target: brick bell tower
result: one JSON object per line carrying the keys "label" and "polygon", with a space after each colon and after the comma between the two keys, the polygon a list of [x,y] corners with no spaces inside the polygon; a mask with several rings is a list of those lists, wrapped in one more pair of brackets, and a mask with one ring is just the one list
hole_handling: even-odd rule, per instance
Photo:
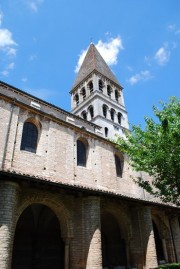
{"label": "brick bell tower", "polygon": [[125,137],[125,129],[129,129],[127,113],[125,107],[123,96],[122,87],[104,60],[96,48],[94,44],[90,44],[88,51],[78,73],[73,86],[70,92],[71,94],[71,103],[72,113],[89,121],[100,126],[101,128],[102,135],[107,138],[113,138],[116,134]]}

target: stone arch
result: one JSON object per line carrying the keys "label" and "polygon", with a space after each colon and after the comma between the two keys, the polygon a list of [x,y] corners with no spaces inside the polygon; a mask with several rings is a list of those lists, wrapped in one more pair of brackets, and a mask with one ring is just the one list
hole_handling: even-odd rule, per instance
{"label": "stone arch", "polygon": [[132,227],[131,222],[128,215],[122,207],[121,205],[118,207],[113,205],[109,205],[109,206],[104,207],[101,213],[106,212],[104,211],[108,212],[114,216],[117,220],[119,225],[122,232],[122,235],[128,239],[129,240],[131,240],[132,236]]}
{"label": "stone arch", "polygon": [[25,122],[29,122],[34,124],[37,128],[38,129],[38,133],[41,131],[42,127],[42,125],[40,121],[37,117],[29,117],[25,119],[23,123],[24,125]]}
{"label": "stone arch", "polygon": [[30,268],[38,269],[39,268],[45,268],[64,269],[65,245],[61,232],[61,226],[59,225],[59,221],[56,215],[51,208],[43,204],[38,203],[34,203],[25,208],[25,209],[20,216],[17,223],[14,237],[12,261],[12,269],[25,268],[25,267]]}
{"label": "stone arch", "polygon": [[73,230],[72,217],[70,212],[64,204],[65,203],[63,203],[57,199],[55,199],[52,195],[48,193],[49,194],[43,195],[44,194],[37,192],[39,193],[29,196],[31,197],[27,196],[22,200],[17,212],[16,216],[15,225],[16,225],[20,216],[27,207],[33,204],[40,204],[45,205],[51,209],[54,212],[58,219],[59,223],[61,227],[61,233],[63,238],[72,238],[73,236]]}
{"label": "stone arch", "polygon": [[[109,254],[111,255],[110,261],[106,260],[105,261],[103,256],[103,266],[113,266],[112,268],[118,268],[118,266],[122,266],[124,267],[129,265],[129,250],[128,246],[132,236],[132,230],[130,221],[125,211],[121,206],[118,209],[116,205],[116,209],[112,204],[112,206],[108,206],[102,210],[101,215],[101,226],[102,246],[103,252],[106,253],[106,249],[115,249],[114,254]],[[109,223],[108,225],[112,231],[104,231],[102,230],[107,228],[105,227],[103,228],[104,224],[102,223],[108,220],[109,218]],[[102,235],[107,232],[112,234],[112,239],[110,234],[108,239],[106,235]],[[109,248],[108,244],[110,244],[104,241],[111,241],[111,245]],[[111,223],[111,219],[112,217],[112,221]],[[108,254],[106,254],[107,256],[108,258]],[[102,216],[104,215],[105,217]]]}
{"label": "stone arch", "polygon": [[[175,261],[175,257],[173,244],[170,230],[169,228],[163,219],[164,218],[160,215],[162,214],[154,214],[152,217],[153,227],[155,240],[156,250],[157,255],[158,263],[167,262],[173,262]],[[161,259],[161,255],[162,257],[164,259]]]}

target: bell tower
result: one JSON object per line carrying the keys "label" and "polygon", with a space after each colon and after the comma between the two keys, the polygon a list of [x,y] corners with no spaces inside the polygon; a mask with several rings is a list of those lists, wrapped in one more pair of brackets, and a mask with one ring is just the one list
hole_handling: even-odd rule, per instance
{"label": "bell tower", "polygon": [[88,49],[87,53],[78,73],[73,86],[70,92],[71,94],[71,103],[72,113],[89,121],[100,126],[104,137],[109,138],[113,138],[116,134],[125,137],[125,129],[129,129],[127,114],[124,103],[122,87],[104,60],[94,45],[95,44],[91,44]]}

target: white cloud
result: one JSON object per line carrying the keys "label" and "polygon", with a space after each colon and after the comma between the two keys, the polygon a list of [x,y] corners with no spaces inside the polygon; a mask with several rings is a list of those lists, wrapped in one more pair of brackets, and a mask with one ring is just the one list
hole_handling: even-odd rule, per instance
{"label": "white cloud", "polygon": [[9,46],[16,45],[15,41],[12,39],[12,33],[7,29],[0,29],[0,48],[6,47]]}
{"label": "white cloud", "polygon": [[175,25],[177,24],[170,24],[170,26],[169,24],[167,28],[171,33],[172,31],[175,35],[179,35],[180,33],[180,29],[177,29],[179,28]]}
{"label": "white cloud", "polygon": [[33,54],[34,55],[30,55],[29,59],[30,61],[34,61],[37,57],[37,55]]}
{"label": "white cloud", "polygon": [[[119,36],[118,37],[109,39],[110,40],[106,42],[102,42],[100,39],[97,44],[95,44],[96,47],[108,65],[113,65],[117,64],[117,58],[120,51],[121,50],[123,49],[122,40]],[[83,61],[88,49],[82,51],[79,57],[78,63],[77,64],[75,70],[76,74],[78,72],[81,65]]]}
{"label": "white cloud", "polygon": [[179,35],[180,33],[180,29],[179,29],[175,31],[175,35]]}
{"label": "white cloud", "polygon": [[7,47],[6,51],[7,49],[7,55],[10,56],[16,56],[16,49],[11,47]]}
{"label": "white cloud", "polygon": [[170,57],[170,50],[168,50],[168,45],[164,45],[163,47],[159,48],[157,52],[155,54],[154,58],[157,62],[159,65],[164,65],[169,61]]}
{"label": "white cloud", "polygon": [[12,69],[10,70],[14,69],[15,65],[14,61],[13,63],[12,61],[9,65],[8,63],[7,69]]}
{"label": "white cloud", "polygon": [[10,73],[6,70],[3,70],[1,73],[2,75],[7,77],[9,74]]}
{"label": "white cloud", "polygon": [[128,82],[132,85],[136,84],[141,81],[145,81],[151,79],[153,77],[150,72],[149,70],[145,70],[143,71],[142,71],[134,75],[128,79]]}
{"label": "white cloud", "polygon": [[28,7],[34,12],[37,12],[39,8],[39,6],[45,1],[43,0],[28,0],[27,3]]}
{"label": "white cloud", "polygon": [[174,31],[176,27],[176,25],[175,24],[172,24],[168,25],[167,29],[170,31]]}
{"label": "white cloud", "polygon": [[27,82],[29,80],[25,77],[24,77],[20,80],[23,82]]}

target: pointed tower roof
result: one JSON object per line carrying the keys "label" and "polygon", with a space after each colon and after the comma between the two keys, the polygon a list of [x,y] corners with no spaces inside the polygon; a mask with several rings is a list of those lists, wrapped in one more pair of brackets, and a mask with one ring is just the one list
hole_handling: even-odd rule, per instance
{"label": "pointed tower roof", "polygon": [[99,52],[96,48],[94,44],[90,43],[92,44],[90,45],[86,55],[82,64],[79,71],[72,88],[74,88],[82,81],[91,73],[96,70],[98,72],[112,81],[121,87],[120,83],[118,81],[108,66]]}

